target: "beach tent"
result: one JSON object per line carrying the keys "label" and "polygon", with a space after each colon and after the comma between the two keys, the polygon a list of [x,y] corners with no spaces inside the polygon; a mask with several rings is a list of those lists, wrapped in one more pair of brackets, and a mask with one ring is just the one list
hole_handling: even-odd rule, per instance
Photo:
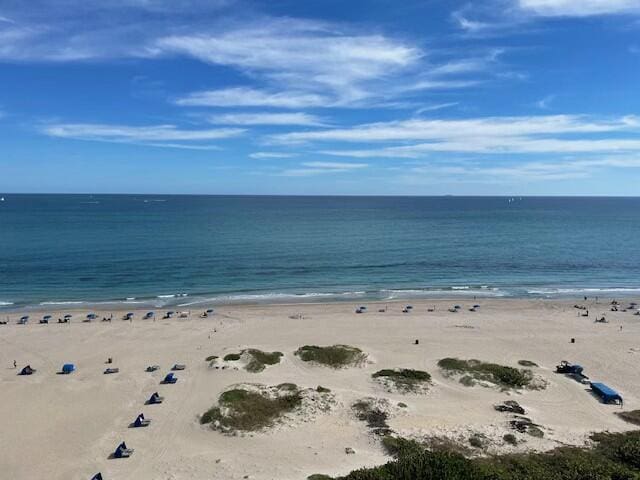
{"label": "beach tent", "polygon": [[623,400],[620,394],[619,395],[616,391],[604,384],[599,382],[591,382],[590,385],[593,392],[601,398],[604,403],[616,403],[623,404]]}
{"label": "beach tent", "polygon": [[26,324],[29,319],[29,316],[27,315],[21,317],[18,323],[21,324]]}
{"label": "beach tent", "polygon": [[116,448],[116,449],[113,455],[115,459],[116,458],[126,458],[130,457],[133,453],[134,450],[127,447],[124,441]]}
{"label": "beach tent", "polygon": [[64,317],[65,319],[69,319],[73,317],[72,316],[71,314],[65,314]]}
{"label": "beach tent", "polygon": [[96,474],[90,479],[93,480],[103,480],[102,474],[100,472]]}
{"label": "beach tent", "polygon": [[128,320],[129,320],[133,318],[134,314],[133,312],[128,312],[127,314],[126,312],[125,319]]}
{"label": "beach tent", "polygon": [[35,369],[32,369],[29,364],[20,371],[19,375],[32,375],[34,372],[35,374]]}
{"label": "beach tent", "polygon": [[89,320],[92,320],[97,318],[97,315],[94,313],[90,313],[85,317]]}
{"label": "beach tent", "polygon": [[145,419],[144,414],[140,413],[137,417],[133,424],[134,428],[144,427],[148,426],[150,424],[150,420],[149,419]]}
{"label": "beach tent", "polygon": [[159,395],[158,392],[156,392],[152,394],[147,403],[150,404],[156,404],[163,403],[161,402],[165,399]]}
{"label": "beach tent", "polygon": [[207,314],[211,314],[215,312],[214,311],[213,309],[207,309],[206,312]]}
{"label": "beach tent", "polygon": [[76,365],[68,363],[70,364],[64,364],[62,368],[62,373],[67,374],[69,374],[75,371],[75,366]]}
{"label": "beach tent", "polygon": [[153,317],[154,316],[154,312],[153,311],[149,311],[151,312],[147,312],[144,316],[143,319],[149,319]]}
{"label": "beach tent", "polygon": [[173,373],[168,373],[165,377],[162,383],[169,384],[175,384],[179,378],[175,377]]}

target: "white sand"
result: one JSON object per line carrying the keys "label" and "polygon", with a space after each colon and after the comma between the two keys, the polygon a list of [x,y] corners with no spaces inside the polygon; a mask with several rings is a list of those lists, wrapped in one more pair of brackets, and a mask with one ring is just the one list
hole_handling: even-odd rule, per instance
{"label": "white sand", "polygon": [[[562,443],[581,444],[590,431],[619,431],[631,428],[614,415],[621,407],[601,404],[579,383],[552,372],[556,363],[563,359],[582,364],[592,380],[604,381],[625,397],[625,410],[640,408],[640,318],[627,312],[608,312],[608,304],[590,305],[591,316],[583,319],[568,301],[482,300],[480,312],[467,312],[472,300],[412,302],[415,308],[411,314],[401,314],[401,303],[389,303],[389,312],[377,313],[378,305],[369,302],[369,313],[356,315],[352,304],[219,307],[215,316],[201,320],[194,309],[191,319],[141,320],[141,311],[132,322],[120,320],[121,311],[111,323],[80,323],[84,312],[77,312],[70,325],[38,325],[36,313],[27,326],[11,324],[0,327],[0,477],[8,479],[87,479],[100,470],[106,480],[223,479],[303,479],[311,473],[344,474],[356,468],[384,463],[388,458],[365,424],[355,419],[349,405],[356,399],[370,395],[408,404],[407,410],[389,420],[390,426],[403,435],[447,435],[464,439],[473,432],[483,432],[497,441],[508,431],[507,414],[495,412],[492,405],[511,397],[526,407],[529,418],[545,427],[545,440],[517,434],[528,442],[519,448],[547,449]],[[272,384],[292,382],[304,387],[326,386],[337,395],[338,407],[298,425],[277,427],[265,433],[228,437],[199,424],[197,417],[215,403],[220,391],[237,382]],[[542,367],[534,370],[550,383],[546,390],[508,394],[482,387],[466,387],[442,375],[435,363],[447,356],[479,359],[515,366],[520,359],[534,360]],[[339,343],[358,346],[370,355],[367,366],[337,371],[305,364],[292,354],[303,344],[329,345]],[[378,369],[395,367],[421,368],[433,374],[434,384],[427,396],[389,394],[369,377]],[[286,353],[283,362],[256,375],[240,370],[211,370],[204,357],[235,352],[247,347]],[[175,385],[158,385],[175,362],[188,364]],[[123,439],[135,452],[131,459],[108,460],[109,455]],[[141,411],[153,421],[149,428],[131,430],[128,426]],[[15,358],[19,369],[28,363],[38,371],[32,376],[20,377],[12,366]],[[162,405],[144,406],[144,401],[156,390],[167,398]],[[106,357],[113,357],[120,374],[103,375]],[[55,374],[66,361],[76,363],[77,371],[69,376]],[[609,324],[594,324],[594,314],[606,313]],[[445,311],[454,302],[466,308],[456,315]],[[144,372],[147,365],[158,364],[162,369],[152,374]],[[437,304],[437,312],[427,314],[427,306]],[[357,454],[346,456],[344,447],[352,447]],[[302,312],[304,319],[288,318]],[[495,444],[492,451],[508,449]],[[53,322],[65,312],[56,312]]]}

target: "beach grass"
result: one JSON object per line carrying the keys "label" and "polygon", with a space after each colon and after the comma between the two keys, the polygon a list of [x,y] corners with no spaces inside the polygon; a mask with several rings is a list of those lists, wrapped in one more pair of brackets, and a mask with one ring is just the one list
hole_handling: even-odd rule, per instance
{"label": "beach grass", "polygon": [[[382,439],[386,451],[396,459],[381,466],[356,470],[336,480],[413,480],[418,479],[479,480],[637,480],[640,476],[640,431],[620,433],[602,433],[591,436],[594,443],[590,448],[570,447],[560,447],[548,452],[540,453],[508,454],[474,458],[468,458],[454,450],[428,449],[429,447],[416,441],[393,437]],[[507,440],[505,435],[505,441],[514,445],[515,438]]]}
{"label": "beach grass", "polygon": [[211,355],[207,357],[206,357],[205,361],[210,362],[214,361],[219,358],[219,357],[215,355]]}
{"label": "beach grass", "polygon": [[489,382],[506,389],[515,389],[528,387],[534,378],[530,371],[492,363],[483,362],[475,359],[467,360],[463,360],[456,358],[445,358],[438,361],[438,365],[446,374],[458,374],[462,375],[460,382],[466,386],[472,386],[479,382]]}
{"label": "beach grass", "polygon": [[337,369],[352,366],[356,366],[362,363],[366,358],[366,354],[359,348],[347,345],[320,346],[312,345],[306,345],[296,350],[295,355],[299,356],[301,360]]}
{"label": "beach grass", "polygon": [[373,398],[365,398],[356,401],[352,404],[352,408],[358,420],[365,422],[370,429],[372,429],[373,433],[380,435],[388,435],[391,431],[387,422],[389,415],[387,411],[382,407],[382,403]]}
{"label": "beach grass", "polygon": [[431,375],[427,372],[419,370],[407,369],[383,369],[372,374],[372,378],[381,380],[385,382],[389,382],[396,390],[403,392],[416,392],[431,382]]}
{"label": "beach grass", "polygon": [[201,416],[200,424],[214,424],[214,427],[226,431],[256,431],[273,425],[276,420],[300,406],[302,402],[301,392],[296,385],[285,388],[276,387],[272,388],[252,389],[240,387],[225,391],[219,396],[218,405],[211,408]]}
{"label": "beach grass", "polygon": [[224,358],[225,361],[237,361],[244,357],[247,361],[247,362],[244,368],[251,373],[258,373],[264,370],[269,365],[274,365],[279,363],[283,354],[280,352],[265,352],[258,349],[251,348],[249,349],[245,349],[238,353],[233,353],[227,354]]}

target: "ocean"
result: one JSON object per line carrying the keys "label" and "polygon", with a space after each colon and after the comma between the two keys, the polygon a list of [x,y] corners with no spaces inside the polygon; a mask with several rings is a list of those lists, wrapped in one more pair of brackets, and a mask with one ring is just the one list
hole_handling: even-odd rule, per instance
{"label": "ocean", "polygon": [[113,195],[26,195],[4,194],[0,206],[0,309],[110,303],[148,304],[155,307],[204,304],[384,299],[462,296],[521,297],[563,297],[640,295],[640,198],[564,197],[337,197]]}

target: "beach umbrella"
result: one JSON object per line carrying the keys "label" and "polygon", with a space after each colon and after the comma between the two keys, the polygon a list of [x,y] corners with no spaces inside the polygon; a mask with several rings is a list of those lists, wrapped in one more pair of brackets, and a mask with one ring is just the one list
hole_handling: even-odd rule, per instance
{"label": "beach umbrella", "polygon": [[19,319],[22,321],[26,321],[30,318],[29,317],[28,315],[24,316],[23,316]]}
{"label": "beach umbrella", "polygon": [[68,319],[72,318],[72,315],[71,314],[68,314],[64,315],[65,320],[66,319]]}
{"label": "beach umbrella", "polygon": [[94,313],[91,313],[87,314],[86,318],[89,319],[93,319],[97,318],[97,315]]}
{"label": "beach umbrella", "polygon": [[214,310],[212,309],[208,309],[207,308],[206,313],[210,314],[214,312]]}
{"label": "beach umbrella", "polygon": [[45,320],[48,320],[52,318],[52,316],[50,315],[47,315],[43,316],[44,321]]}
{"label": "beach umbrella", "polygon": [[459,305],[455,305],[454,307],[455,309],[459,309],[462,307]]}
{"label": "beach umbrella", "polygon": [[480,305],[476,304],[475,306],[474,304],[474,308],[480,308]]}

